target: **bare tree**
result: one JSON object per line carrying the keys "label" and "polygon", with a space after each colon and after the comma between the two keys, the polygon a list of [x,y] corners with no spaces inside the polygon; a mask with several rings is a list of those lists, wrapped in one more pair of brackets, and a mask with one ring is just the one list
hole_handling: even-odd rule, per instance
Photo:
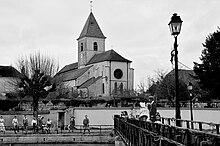
{"label": "bare tree", "polygon": [[146,93],[148,88],[151,83],[151,78],[152,77],[148,76],[147,80],[143,78],[137,86],[138,88],[138,92],[141,94],[145,94]]}
{"label": "bare tree", "polygon": [[33,114],[37,119],[38,113],[38,102],[40,98],[45,98],[48,94],[50,92],[54,90],[55,88],[55,83],[52,82],[52,78],[58,70],[58,68],[59,68],[57,63],[55,63],[55,60],[49,57],[43,55],[38,52],[37,53],[31,54],[28,56],[19,58],[16,65],[18,69],[21,73],[20,79],[16,84],[20,90],[20,93],[24,96],[22,97],[29,95],[33,98],[32,102],[33,110]]}

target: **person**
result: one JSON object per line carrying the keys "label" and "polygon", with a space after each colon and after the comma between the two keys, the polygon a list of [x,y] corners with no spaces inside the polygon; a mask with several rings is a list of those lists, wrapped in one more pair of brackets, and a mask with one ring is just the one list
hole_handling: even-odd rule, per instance
{"label": "person", "polygon": [[47,124],[46,122],[48,129],[48,133],[50,133],[50,129],[52,124],[52,119],[51,121],[48,117]]}
{"label": "person", "polygon": [[72,130],[72,133],[75,126],[75,117],[73,115],[70,119],[70,128],[68,129]]}
{"label": "person", "polygon": [[6,133],[5,132],[4,119],[2,115],[0,118],[0,132]]}
{"label": "person", "polygon": [[146,102],[142,102],[140,103],[141,107],[140,109],[139,120],[142,121],[148,121],[149,115],[149,111],[145,103]]}
{"label": "person", "polygon": [[85,117],[83,120],[84,133],[82,134],[85,134],[85,132],[87,129],[90,135],[89,121],[88,116],[86,114]]}
{"label": "person", "polygon": [[36,121],[35,116],[32,120],[31,124],[33,127],[33,132],[36,133],[37,127],[37,119]]}
{"label": "person", "polygon": [[18,120],[16,116],[15,115],[12,121],[12,124],[14,128],[14,133],[17,134],[15,133],[19,132],[18,121]]}
{"label": "person", "polygon": [[132,119],[136,119],[136,112],[138,111],[135,110],[133,105],[131,106],[130,117]]}
{"label": "person", "polygon": [[127,111],[122,111],[121,113],[121,117],[123,117],[126,121],[128,119],[128,115]]}
{"label": "person", "polygon": [[149,102],[150,102],[148,105],[150,120],[153,122],[157,121],[156,120],[156,111],[157,113],[156,102],[155,104],[154,99],[151,95],[149,98]]}
{"label": "person", "polygon": [[40,128],[43,134],[44,131],[44,122],[43,121],[44,117],[39,115],[38,123],[39,125],[39,130]]}
{"label": "person", "polygon": [[26,116],[27,115],[24,115],[23,124],[24,129],[26,134],[27,134],[28,128],[28,120]]}
{"label": "person", "polygon": [[156,117],[155,115],[156,119],[155,117],[155,123],[163,123],[161,121],[161,117],[159,112],[156,112]]}

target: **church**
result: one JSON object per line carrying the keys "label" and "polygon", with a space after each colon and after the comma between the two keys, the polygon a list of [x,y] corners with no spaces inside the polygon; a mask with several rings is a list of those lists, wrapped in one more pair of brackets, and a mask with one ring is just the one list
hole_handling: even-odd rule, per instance
{"label": "church", "polygon": [[77,38],[78,44],[78,62],[73,63],[65,66],[56,74],[55,79],[64,85],[64,86],[78,91],[79,95],[83,97],[105,97],[110,96],[121,93],[125,91],[129,91],[133,90],[134,82],[134,70],[131,66],[131,61],[123,57],[115,51],[113,49],[105,51],[105,41],[106,37],[105,37],[96,20],[92,12],[90,12],[89,16],[82,30],[78,39]]}

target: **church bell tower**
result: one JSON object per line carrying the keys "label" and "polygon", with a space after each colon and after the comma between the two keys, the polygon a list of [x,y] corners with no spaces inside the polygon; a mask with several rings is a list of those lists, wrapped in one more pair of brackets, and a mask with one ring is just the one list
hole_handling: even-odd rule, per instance
{"label": "church bell tower", "polygon": [[105,41],[106,37],[103,34],[92,12],[90,12],[90,14],[87,20],[79,37],[77,40],[78,42],[78,66],[79,68],[84,67],[87,63],[95,54],[105,52]]}

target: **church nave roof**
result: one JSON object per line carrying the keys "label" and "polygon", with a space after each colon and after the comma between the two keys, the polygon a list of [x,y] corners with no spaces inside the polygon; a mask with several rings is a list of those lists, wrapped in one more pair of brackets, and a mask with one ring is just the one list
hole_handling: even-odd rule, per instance
{"label": "church nave roof", "polygon": [[109,50],[107,51],[106,51],[102,53],[95,54],[90,60],[87,64],[87,65],[100,62],[105,61],[110,61],[125,62],[129,62],[129,63],[133,61],[131,61],[127,59],[126,59],[113,50]]}

